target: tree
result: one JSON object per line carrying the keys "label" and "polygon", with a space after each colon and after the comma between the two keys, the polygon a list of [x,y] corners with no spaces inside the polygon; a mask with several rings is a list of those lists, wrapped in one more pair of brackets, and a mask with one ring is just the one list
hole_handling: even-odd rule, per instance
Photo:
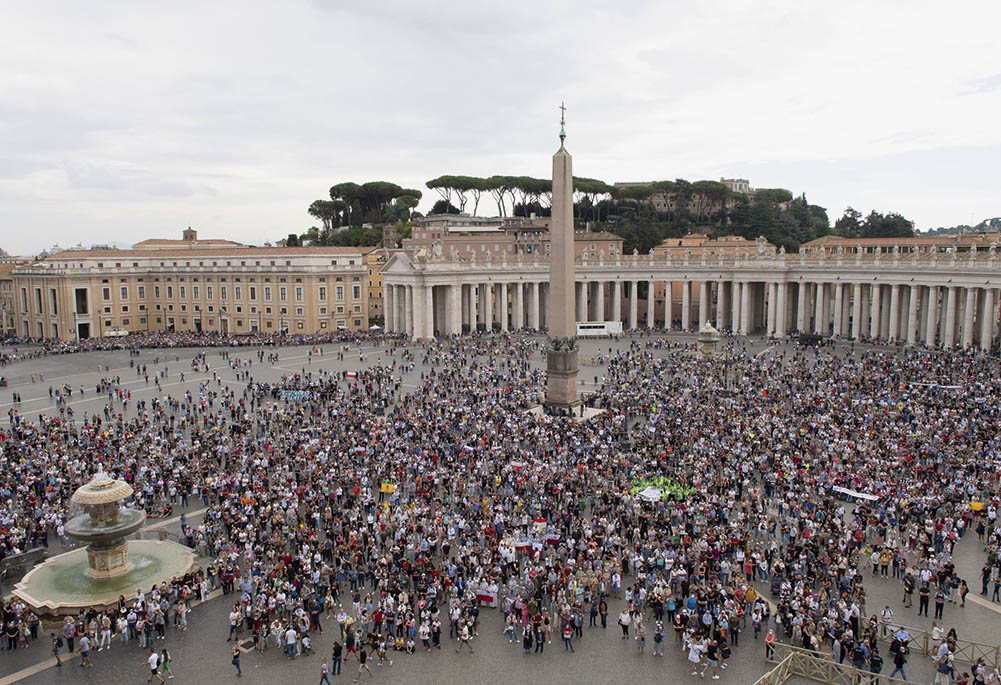
{"label": "tree", "polygon": [[286,242],[286,247],[295,247],[302,246],[298,235],[294,233],[290,233],[287,237]]}
{"label": "tree", "polygon": [[850,238],[861,237],[861,214],[850,206],[844,210],[843,216],[835,222],[833,231],[835,235]]}
{"label": "tree", "polygon": [[431,215],[452,214],[459,214],[460,210],[450,203],[444,200],[438,200],[432,207],[429,214]]}

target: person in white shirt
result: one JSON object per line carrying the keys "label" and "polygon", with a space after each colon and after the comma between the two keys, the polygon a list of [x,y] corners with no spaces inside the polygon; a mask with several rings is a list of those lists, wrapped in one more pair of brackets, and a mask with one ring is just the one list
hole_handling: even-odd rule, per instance
{"label": "person in white shirt", "polygon": [[151,682],[155,679],[159,680],[160,684],[165,682],[158,672],[159,660],[160,658],[158,653],[151,648],[147,660],[151,673],[147,682]]}

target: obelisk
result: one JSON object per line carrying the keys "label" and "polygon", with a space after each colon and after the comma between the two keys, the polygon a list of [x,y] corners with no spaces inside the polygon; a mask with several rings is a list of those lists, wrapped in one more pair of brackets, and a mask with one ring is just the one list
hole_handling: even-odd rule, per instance
{"label": "obelisk", "polygon": [[550,274],[547,318],[549,333],[547,356],[547,382],[546,405],[558,411],[568,411],[580,403],[577,385],[578,370],[578,352],[576,338],[575,293],[575,251],[573,217],[573,190],[572,159],[565,147],[565,108],[561,105],[560,149],[553,155],[553,166],[550,241]]}

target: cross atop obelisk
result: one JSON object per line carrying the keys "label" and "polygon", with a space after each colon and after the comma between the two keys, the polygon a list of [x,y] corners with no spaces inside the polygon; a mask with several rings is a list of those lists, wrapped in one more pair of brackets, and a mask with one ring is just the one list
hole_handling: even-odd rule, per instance
{"label": "cross atop obelisk", "polygon": [[548,318],[549,340],[547,355],[547,386],[546,405],[566,411],[579,404],[577,382],[578,370],[575,305],[575,250],[573,216],[573,189],[572,158],[564,146],[565,136],[565,107],[561,102],[560,147],[553,157],[552,200],[550,240],[549,314]]}

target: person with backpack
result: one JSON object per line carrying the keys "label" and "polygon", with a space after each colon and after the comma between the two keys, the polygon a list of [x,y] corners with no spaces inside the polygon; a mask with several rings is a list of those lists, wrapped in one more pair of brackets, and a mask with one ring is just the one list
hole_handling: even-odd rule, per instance
{"label": "person with backpack", "polygon": [[[869,661],[869,668],[870,672],[877,676],[880,673],[883,666],[883,659],[879,653],[878,647],[874,645],[870,650]],[[877,680],[873,677],[873,681]]]}
{"label": "person with backpack", "polygon": [[654,657],[663,657],[664,650],[665,636],[663,624],[660,620],[656,624],[655,630],[653,635],[654,649]]}
{"label": "person with backpack", "polygon": [[56,666],[61,667],[62,665],[62,661],[60,655],[63,645],[63,640],[62,636],[51,632],[52,650],[52,654],[56,660]]}

